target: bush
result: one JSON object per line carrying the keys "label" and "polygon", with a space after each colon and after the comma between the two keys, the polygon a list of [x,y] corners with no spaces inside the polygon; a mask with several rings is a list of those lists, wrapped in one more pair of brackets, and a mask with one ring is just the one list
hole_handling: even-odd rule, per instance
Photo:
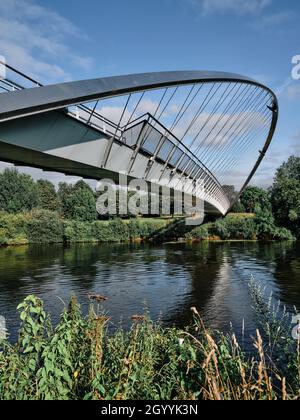
{"label": "bush", "polygon": [[295,239],[295,238],[292,233],[292,232],[285,228],[275,228],[274,232],[273,233],[273,238],[274,240],[287,241],[294,241]]}
{"label": "bush", "polygon": [[191,232],[186,235],[187,240],[188,239],[203,240],[208,239],[211,235],[211,230],[212,224],[210,223],[198,227],[196,228]]}
{"label": "bush", "polygon": [[28,243],[26,232],[26,218],[29,217],[24,214],[17,214],[19,215],[9,214],[4,212],[0,212],[0,246],[7,245],[19,245]]}
{"label": "bush", "polygon": [[239,201],[236,203],[235,203],[231,210],[232,213],[245,213],[246,210],[244,205]]}
{"label": "bush", "polygon": [[93,235],[97,241],[102,242],[122,242],[130,240],[130,234],[129,229],[127,224],[120,219],[115,219],[108,222],[94,222],[92,225],[92,229]]}
{"label": "bush", "polygon": [[257,238],[257,228],[255,223],[253,219],[249,218],[236,218],[231,217],[218,221],[213,225],[212,230],[214,236],[218,236],[224,240],[234,239],[241,240],[252,240]]}
{"label": "bush", "polygon": [[93,230],[93,226],[91,223],[76,221],[65,220],[63,223],[63,234],[64,242],[69,243],[76,243],[95,242],[98,240],[92,235],[94,234]]}
{"label": "bush", "polygon": [[138,237],[145,238],[150,238],[154,236],[159,232],[165,229],[170,225],[165,223],[167,222],[157,219],[159,220],[152,220],[142,219],[138,222],[139,230]]}
{"label": "bush", "polygon": [[30,213],[30,216],[26,223],[26,230],[28,239],[30,243],[42,243],[46,244],[53,243],[59,243],[63,242],[63,225],[58,213],[45,210],[35,210]]}

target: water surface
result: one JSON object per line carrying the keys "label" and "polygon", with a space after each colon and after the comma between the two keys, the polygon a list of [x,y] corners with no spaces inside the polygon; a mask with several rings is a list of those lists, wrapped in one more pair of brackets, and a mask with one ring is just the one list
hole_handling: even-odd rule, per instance
{"label": "water surface", "polygon": [[255,333],[256,324],[250,300],[248,285],[251,275],[291,309],[295,306],[300,312],[300,245],[289,243],[273,243],[233,242],[229,243],[169,244],[158,246],[130,245],[83,245],[66,248],[59,246],[37,246],[0,249],[0,315],[5,316],[11,337],[15,338],[19,321],[16,307],[28,294],[35,294],[44,300],[46,310],[50,311],[53,321],[57,322],[63,306],[63,301],[67,303],[72,294],[76,295],[85,313],[88,308],[88,293],[98,293],[109,298],[102,306],[108,313],[116,325],[121,321],[126,328],[130,323],[130,318],[136,314],[143,314],[146,307],[154,320],[161,319],[165,325],[185,326],[191,322],[192,317],[190,307],[197,307],[207,324],[222,331],[228,331],[231,323],[239,337],[241,333],[244,319],[247,334]]}

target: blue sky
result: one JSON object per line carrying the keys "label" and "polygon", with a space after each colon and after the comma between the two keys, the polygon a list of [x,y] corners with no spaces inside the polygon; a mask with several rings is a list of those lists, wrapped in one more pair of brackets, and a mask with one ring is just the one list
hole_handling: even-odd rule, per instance
{"label": "blue sky", "polygon": [[[8,62],[46,83],[148,71],[192,69],[220,70],[243,74],[268,85],[278,94],[280,105],[280,117],[278,129],[271,150],[252,183],[267,186],[271,183],[275,168],[291,154],[300,155],[300,80],[296,81],[291,79],[292,57],[300,54],[299,32],[300,2],[296,0],[137,0],[72,0],[45,0],[7,0],[0,3],[0,24],[1,28],[0,55],[4,55]],[[62,175],[50,175],[54,181],[61,179]],[[41,176],[41,171],[31,171],[37,177]]]}

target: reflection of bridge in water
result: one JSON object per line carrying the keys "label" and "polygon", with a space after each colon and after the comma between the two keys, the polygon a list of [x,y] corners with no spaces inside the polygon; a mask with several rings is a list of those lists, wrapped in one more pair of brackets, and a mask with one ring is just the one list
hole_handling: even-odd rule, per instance
{"label": "reflection of bridge in water", "polygon": [[[109,178],[117,182],[119,173],[127,174],[129,179],[141,179],[204,199],[207,213],[226,214],[235,200],[224,186],[233,174],[241,191],[250,182],[270,145],[276,126],[278,115],[277,99],[271,90],[252,80],[241,76],[217,72],[203,72],[195,71],[154,73],[115,77],[43,86],[34,80],[7,65],[6,79],[0,80],[0,151],[0,160],[93,179]],[[205,191],[200,191],[197,181],[204,180]]]}

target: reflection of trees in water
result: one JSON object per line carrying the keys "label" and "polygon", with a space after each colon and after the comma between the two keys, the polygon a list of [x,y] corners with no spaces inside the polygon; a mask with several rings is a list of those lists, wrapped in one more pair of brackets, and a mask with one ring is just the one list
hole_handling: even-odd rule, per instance
{"label": "reflection of trees in water", "polygon": [[274,259],[275,263],[274,276],[279,292],[279,297],[282,302],[290,307],[290,311],[296,306],[298,313],[300,310],[300,243],[286,243],[281,246],[276,248],[276,255]]}
{"label": "reflection of trees in water", "polygon": [[215,243],[203,242],[199,244],[185,245],[179,244],[166,247],[166,260],[169,264],[180,265],[190,274],[191,282],[191,292],[183,298],[180,305],[168,316],[168,322],[176,324],[185,325],[191,321],[191,313],[190,308],[194,306],[201,312],[204,313],[204,309],[214,293],[217,276],[221,268],[228,244],[224,243]]}
{"label": "reflection of trees in water", "polygon": [[[191,318],[190,307],[195,305],[207,319],[212,320],[214,327],[222,329],[225,322],[231,322],[239,327],[244,317],[249,328],[253,328],[253,316],[247,284],[251,274],[256,275],[258,283],[262,280],[261,276],[265,277],[266,281],[270,282],[270,286],[275,285],[279,290],[278,298],[291,307],[295,305],[300,311],[300,245],[289,242],[282,243],[241,242],[235,243],[203,243],[190,246],[186,245],[181,253],[176,251],[176,245],[167,248],[166,257],[169,264],[181,264],[190,274],[192,281],[192,290],[190,295],[186,296],[176,310],[169,315],[169,322],[182,324],[186,324]],[[183,245],[177,245],[181,251]]]}
{"label": "reflection of trees in water", "polygon": [[262,271],[253,272],[255,279],[259,284],[263,280],[263,284],[269,289],[275,289],[275,297],[291,308],[295,305],[300,311],[300,244],[293,242],[274,242],[266,243],[259,242],[255,243],[248,243],[240,244],[233,253],[233,260],[237,265],[242,253],[243,259],[251,261],[256,264],[257,268],[262,268]]}
{"label": "reflection of trees in water", "polygon": [[[123,297],[128,289],[132,295],[133,301],[148,292],[151,307],[151,299],[167,302],[165,310],[167,322],[185,325],[191,321],[191,307],[196,306],[205,317],[215,316],[221,310],[220,319],[230,316],[240,315],[227,296],[236,296],[240,291],[234,290],[233,275],[238,279],[247,263],[260,282],[260,273],[267,273],[266,279],[279,287],[280,297],[285,304],[300,306],[300,246],[290,243],[214,243],[204,242],[199,244],[167,244],[163,246],[105,244],[100,246],[84,244],[65,248],[61,246],[38,246],[0,249],[0,301],[16,306],[30,290],[37,294],[46,293],[49,298],[71,291],[82,293],[92,290],[109,292],[120,288],[120,306],[129,304]],[[240,299],[249,306],[246,295],[240,295]],[[173,278],[174,282],[169,284],[167,280]],[[165,299],[169,292],[171,298]],[[244,294],[248,288],[244,285]],[[238,272],[232,273],[233,267]],[[250,275],[249,268],[245,275]],[[139,269],[142,273],[139,279]],[[187,285],[184,290],[184,280]],[[261,268],[261,272],[255,270]]]}

